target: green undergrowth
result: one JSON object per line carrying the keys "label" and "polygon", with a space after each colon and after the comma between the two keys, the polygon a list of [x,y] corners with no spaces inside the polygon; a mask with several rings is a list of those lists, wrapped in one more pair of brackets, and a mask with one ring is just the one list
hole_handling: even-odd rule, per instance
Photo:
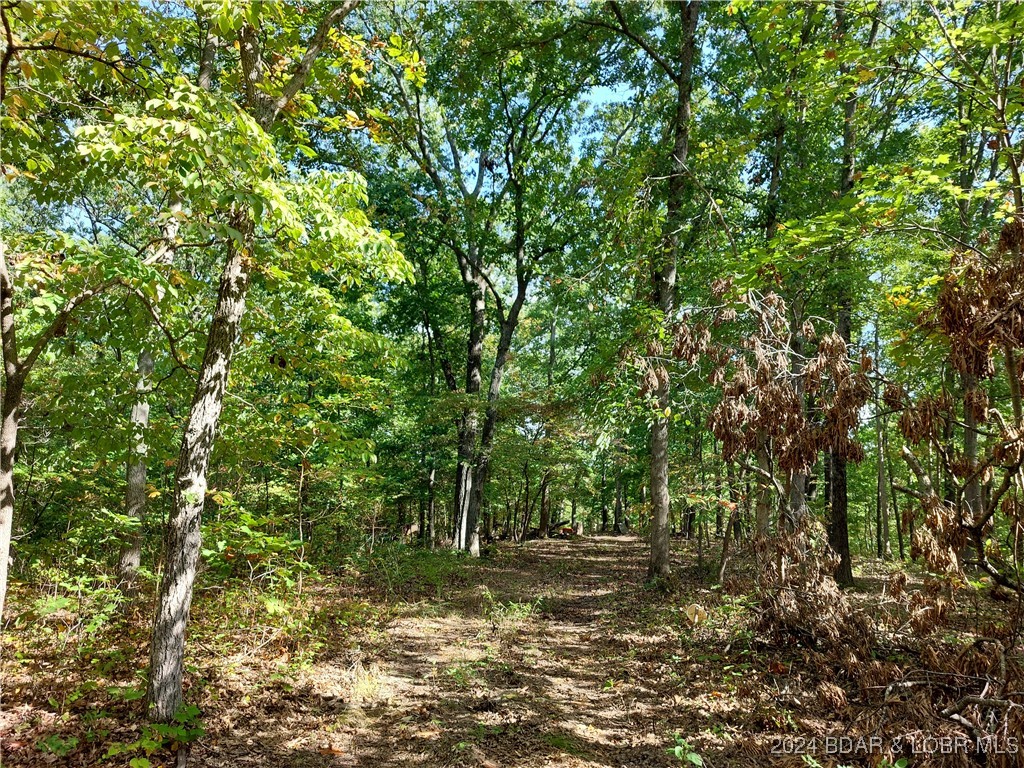
{"label": "green undergrowth", "polygon": [[[361,571],[323,572],[302,563],[293,568],[285,551],[277,552],[273,568],[259,567],[254,546],[220,546],[213,540],[204,555],[215,563],[204,562],[197,579],[186,648],[186,708],[176,723],[157,726],[146,723],[144,704],[152,614],[158,580],[154,573],[140,572],[134,592],[126,594],[120,588],[111,565],[81,557],[32,568],[10,589],[2,652],[5,699],[32,710],[10,734],[19,758],[72,765],[149,767],[166,763],[167,753],[196,738],[220,708],[234,706],[224,679],[243,677],[251,693],[277,679],[295,680],[318,660],[347,652],[361,632],[383,628],[392,612],[373,592],[373,578],[404,592],[421,579],[432,594],[444,589],[459,564],[439,552],[431,559],[410,549],[357,558],[373,574],[369,588]],[[245,563],[240,568],[223,556],[233,551]]]}
{"label": "green undergrowth", "polygon": [[348,574],[358,579],[376,594],[387,600],[410,600],[429,599],[442,601],[451,598],[456,590],[469,582],[467,571],[472,565],[465,553],[442,549],[430,550],[397,542],[386,542],[371,548],[362,548],[349,555],[346,564]]}

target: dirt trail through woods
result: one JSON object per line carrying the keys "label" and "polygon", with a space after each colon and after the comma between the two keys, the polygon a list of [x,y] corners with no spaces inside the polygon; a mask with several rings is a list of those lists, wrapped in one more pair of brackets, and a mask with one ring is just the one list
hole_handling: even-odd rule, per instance
{"label": "dirt trail through woods", "polygon": [[695,717],[691,707],[682,707],[677,636],[667,628],[645,627],[641,581],[646,549],[635,537],[593,537],[584,539],[539,541],[500,551],[497,557],[470,570],[476,583],[460,587],[451,601],[403,604],[387,627],[364,637],[352,658],[314,665],[301,685],[283,691],[275,700],[265,700],[261,716],[241,722],[215,724],[192,754],[192,765],[335,766],[575,766],[601,766],[621,768],[680,765],[667,751],[673,733]]}

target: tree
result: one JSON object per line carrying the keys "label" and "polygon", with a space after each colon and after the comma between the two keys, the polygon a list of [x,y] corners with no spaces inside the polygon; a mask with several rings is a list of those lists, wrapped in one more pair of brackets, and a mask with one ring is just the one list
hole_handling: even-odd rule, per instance
{"label": "tree", "polygon": [[[644,28],[652,24],[651,18],[630,19],[622,6],[615,2],[608,3],[607,17],[589,19],[587,23],[609,29],[626,38],[644,52],[660,75],[668,78],[675,91],[674,108],[668,123],[664,168],[666,208],[662,242],[650,256],[650,303],[660,318],[657,336],[663,340],[652,343],[652,358],[656,359],[674,320],[676,281],[685,245],[687,224],[685,213],[690,190],[688,161],[691,125],[691,104],[698,47],[697,30],[700,8],[698,0],[670,5],[676,17],[670,20],[675,45],[667,50],[660,50]],[[653,508],[648,578],[652,580],[667,577],[670,571],[670,539],[669,434],[671,386],[668,370],[662,364],[654,362],[656,381],[650,437],[650,483]]]}
{"label": "tree", "polygon": [[[160,587],[151,648],[148,699],[154,719],[169,722],[181,705],[185,630],[200,549],[200,522],[207,486],[206,476],[245,306],[258,248],[257,227],[269,233],[282,226],[293,248],[327,247],[350,253],[376,242],[373,268],[400,277],[406,268],[400,256],[391,252],[391,239],[379,236],[354,212],[363,194],[356,180],[321,175],[303,184],[278,182],[282,170],[267,136],[281,115],[301,94],[336,29],[356,5],[355,0],[326,7],[312,29],[304,17],[304,8],[290,9],[276,18],[263,18],[257,5],[238,16],[218,18],[218,27],[232,33],[238,45],[238,77],[242,109],[236,121],[247,133],[247,145],[261,148],[263,155],[247,158],[255,172],[257,197],[241,192],[228,206],[226,254],[195,392],[187,418],[176,471],[173,508],[168,522],[164,548],[165,567]],[[279,89],[272,79],[270,41],[279,45],[292,44],[295,37],[304,42],[301,56],[284,76]],[[277,34],[269,40],[263,34],[273,23]]]}
{"label": "tree", "polygon": [[[425,233],[452,254],[457,265],[469,313],[462,391],[466,396],[459,421],[454,507],[455,548],[477,551],[476,535],[499,414],[498,403],[514,338],[530,289],[547,260],[567,247],[574,235],[573,203],[581,194],[566,151],[566,138],[579,113],[578,100],[596,75],[597,63],[587,55],[587,42],[559,29],[564,24],[557,13],[538,21],[538,31],[528,32],[527,7],[519,4],[487,5],[487,11],[465,14],[452,9],[430,23],[412,43],[415,55],[449,67],[455,76],[443,80],[428,76],[424,83],[409,82],[399,66],[389,66],[391,98],[402,120],[389,123],[386,129],[393,143],[421,174],[412,193],[428,205],[437,224]],[[493,326],[498,339],[485,390],[485,344]],[[493,41],[493,46],[468,46],[470,40]]]}
{"label": "tree", "polygon": [[[5,185],[18,178],[39,201],[64,200],[96,180],[95,176],[69,173],[73,143],[66,140],[69,120],[92,118],[93,108],[80,89],[117,90],[123,86],[139,88],[146,56],[131,61],[148,29],[146,15],[133,8],[119,9],[116,21],[123,27],[127,57],[116,44],[101,51],[102,32],[95,6],[87,3],[38,6],[19,3],[0,8],[5,48],[0,59],[0,101],[6,109],[3,117]],[[0,241],[0,323],[4,368],[4,387],[0,416],[0,616],[5,602],[14,512],[14,470],[23,395],[29,375],[53,340],[65,334],[72,316],[98,295],[121,285],[137,286],[153,279],[154,255],[140,260],[141,251],[77,236],[74,231],[48,231],[20,237],[11,252],[7,241]],[[43,309],[44,315],[18,307],[18,282],[28,280],[43,288],[33,299],[34,310]],[[35,334],[30,345],[18,343],[26,321]],[[11,65],[16,63],[23,82],[11,85]],[[46,95],[32,86],[46,82]],[[50,100],[63,106],[55,114]],[[54,270],[45,265],[47,260],[59,265]],[[18,166],[7,162],[19,156]]]}

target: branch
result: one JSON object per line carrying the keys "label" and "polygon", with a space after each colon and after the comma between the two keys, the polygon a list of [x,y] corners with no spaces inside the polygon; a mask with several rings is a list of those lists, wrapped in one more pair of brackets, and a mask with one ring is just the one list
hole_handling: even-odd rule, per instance
{"label": "branch", "polygon": [[17,345],[16,327],[14,313],[14,283],[7,264],[5,243],[0,239],[0,337],[2,345],[4,374],[8,384],[19,374],[20,366]]}
{"label": "branch", "polygon": [[740,466],[744,469],[772,483],[779,495],[785,504],[787,496],[784,488],[779,480],[772,474],[764,470],[748,461],[744,461]]}
{"label": "branch", "polygon": [[7,7],[3,5],[0,9],[0,21],[3,27],[5,35],[5,50],[0,63],[0,105],[5,100],[6,92],[6,77],[10,62],[15,52],[16,48],[14,43],[12,30],[6,13]]}
{"label": "branch", "polygon": [[599,20],[583,20],[585,24],[607,29],[623,35],[640,47],[666,74],[677,86],[682,78],[676,73],[667,60],[659,54],[645,38],[629,29],[623,13],[618,3],[613,0],[607,3],[607,7],[611,9],[619,23],[619,27]]}
{"label": "branch", "polygon": [[93,298],[116,284],[116,280],[108,280],[94,288],[85,290],[68,300],[51,323],[36,341],[33,347],[19,367],[21,373],[26,374],[33,366],[39,356],[50,342],[65,325],[73,312]]}
{"label": "branch", "polygon": [[175,362],[180,368],[195,373],[194,369],[190,368],[182,359],[177,348],[176,341],[170,331],[163,322],[159,312],[146,295],[141,290],[122,281],[122,285],[131,290],[133,295],[137,297],[142,303],[158,327],[167,339],[171,355]]}
{"label": "branch", "polygon": [[463,177],[463,172],[460,155],[455,139],[452,133],[448,122],[442,114],[441,119],[446,139],[452,156],[453,172],[457,184],[464,198],[467,202],[475,198],[470,192]]}
{"label": "branch", "polygon": [[927,500],[926,496],[920,492],[899,484],[893,484],[894,489],[918,499],[919,501],[923,502]]}
{"label": "branch", "polygon": [[310,39],[307,48],[288,83],[284,87],[281,94],[275,102],[275,111],[280,111],[296,96],[305,84],[315,62],[327,41],[328,34],[333,26],[342,21],[360,4],[361,0],[345,0],[345,2],[333,6],[321,21]]}
{"label": "branch", "polygon": [[933,488],[930,477],[921,465],[919,461],[907,445],[903,445],[901,452],[902,456],[915,475],[922,490],[922,494],[917,497],[922,499],[922,500],[936,496]]}

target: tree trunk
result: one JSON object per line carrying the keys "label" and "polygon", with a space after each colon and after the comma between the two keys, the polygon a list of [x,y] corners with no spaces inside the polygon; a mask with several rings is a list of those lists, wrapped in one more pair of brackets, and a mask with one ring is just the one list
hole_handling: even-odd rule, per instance
{"label": "tree trunk", "polygon": [[425,539],[426,533],[427,516],[426,513],[426,500],[421,496],[418,502],[418,516],[417,535],[418,543],[422,546]]}
{"label": "tree trunk", "polygon": [[831,453],[828,458],[829,464],[830,512],[829,545],[841,557],[835,573],[836,582],[843,586],[853,585],[852,565],[849,541],[847,482],[847,462],[844,457]]}
{"label": "tree trunk", "polygon": [[895,476],[893,470],[892,461],[887,450],[885,454],[886,473],[888,477],[889,491],[892,506],[892,510],[896,518],[896,528],[899,557],[901,561],[905,560],[906,555],[903,531],[903,523],[897,500],[898,498],[895,486]]}
{"label": "tree trunk", "polygon": [[[13,471],[16,454],[18,433],[18,411],[20,410],[24,381],[21,375],[5,376],[5,386],[0,406],[0,487],[0,619],[2,619],[8,580],[15,502]],[[5,314],[3,318],[5,325],[9,318]]]}
{"label": "tree trunk", "polygon": [[1003,358],[1007,374],[1015,425],[1019,430],[1024,424],[1024,405],[1022,401],[1021,382],[1018,359],[1015,351],[1011,345],[1005,345]]}
{"label": "tree trunk", "polygon": [[[175,475],[173,504],[166,527],[164,547],[164,565],[153,628],[147,698],[153,720],[170,722],[181,705],[185,634],[201,544],[201,518],[207,487],[207,473],[228,381],[230,366],[244,313],[255,239],[255,222],[249,210],[236,211],[230,221],[238,236],[228,241],[226,262],[219,282],[217,299],[182,441]],[[302,90],[316,60],[328,39],[328,32],[351,12],[359,0],[346,0],[330,7],[311,36],[300,65],[285,83],[281,95],[273,98],[260,88],[266,73],[259,32],[251,23],[242,24],[237,37],[246,109],[268,135],[280,111]],[[217,47],[208,38],[203,55],[204,63]]]}
{"label": "tree trunk", "polygon": [[[681,234],[688,182],[687,173],[694,63],[697,51],[696,32],[699,15],[699,2],[691,0],[678,5],[680,32],[678,40],[675,113],[672,120],[673,142],[669,168],[666,220],[667,236],[652,265],[653,302],[661,314],[663,326],[668,327],[674,322],[675,286],[681,251]],[[665,414],[671,403],[671,387],[668,372],[658,364],[658,386],[655,392],[658,409],[651,428],[650,441],[650,481],[652,508],[650,557],[648,567],[648,580],[666,577],[670,571],[670,539],[669,440],[669,417]]]}
{"label": "tree trunk", "polygon": [[540,491],[540,509],[539,532],[539,537],[543,539],[548,537],[548,531],[550,527],[550,503],[549,494],[550,474],[546,470],[542,479]]}
{"label": "tree trunk", "polygon": [[[729,498],[732,504],[736,506],[739,511],[740,507],[740,490],[737,483],[737,479],[733,462],[731,461],[726,464],[726,473],[729,489]],[[741,531],[742,527],[741,518],[741,514],[738,510],[737,514],[731,516],[733,531],[733,538],[738,542],[741,538]]]}
{"label": "tree trunk", "polygon": [[[151,351],[144,348],[139,354],[136,369],[138,376],[136,387],[136,398],[130,417],[132,443],[126,465],[125,509],[127,516],[136,521],[136,525],[128,535],[121,551],[118,573],[123,589],[127,592],[133,591],[141,561],[142,525],[147,505],[146,483],[147,479],[147,452],[146,436],[149,418],[149,396],[154,365]],[[154,263],[165,265],[173,264],[177,247],[177,238],[180,227],[178,216],[182,209],[180,198],[172,193],[168,207],[169,216],[163,227],[162,238]],[[202,51],[197,81],[200,88],[207,91],[211,89],[219,38],[208,30]],[[163,289],[157,288],[157,304],[163,300]]]}
{"label": "tree trunk", "polygon": [[[453,545],[455,549],[467,550],[470,543],[471,510],[474,484],[476,445],[478,430],[478,416],[475,407],[471,406],[464,410],[460,428],[456,474],[454,519],[456,528]],[[485,285],[481,276],[471,274],[471,266],[465,265],[463,270],[470,301],[470,329],[467,344],[467,363],[465,393],[469,399],[480,391],[482,379],[482,361],[486,319]]]}
{"label": "tree trunk", "polygon": [[470,540],[476,534],[477,526],[484,501],[484,492],[489,479],[490,458],[497,423],[498,413],[497,403],[499,399],[502,382],[520,312],[526,293],[525,285],[520,284],[520,289],[507,317],[501,324],[501,330],[487,394],[488,405],[480,435],[480,446],[474,462],[474,484],[470,498],[467,527]]}
{"label": "tree trunk", "polygon": [[241,234],[241,243],[229,241],[227,260],[219,284],[218,294],[202,363],[182,442],[176,471],[173,507],[166,528],[164,548],[164,569],[153,628],[148,695],[152,718],[160,722],[171,722],[182,702],[182,686],[186,624],[191,603],[201,541],[200,525],[207,487],[207,472],[220,416],[235,344],[239,336],[249,282],[254,226],[252,218],[246,213],[235,216],[232,224]]}
{"label": "tree trunk", "polygon": [[602,457],[601,480],[600,502],[601,510],[601,533],[607,532],[608,528],[609,509],[607,499],[607,457],[605,453]]}
{"label": "tree trunk", "polygon": [[877,500],[878,512],[877,516],[878,536],[878,557],[884,560],[890,560],[892,556],[891,547],[889,504],[889,492],[885,469],[884,454],[885,450],[885,440],[880,427],[878,431],[879,445],[876,470],[877,474]]}
{"label": "tree trunk", "polygon": [[135,525],[128,535],[121,551],[118,572],[124,591],[132,591],[141,562],[142,532],[141,528],[147,504],[146,484],[147,478],[147,455],[146,432],[148,427],[150,407],[148,397],[151,387],[151,379],[154,369],[154,362],[149,349],[143,349],[139,354],[136,369],[138,376],[136,388],[136,401],[132,408],[130,419],[133,445],[126,466],[126,514],[135,521]]}
{"label": "tree trunk", "polygon": [[[891,546],[889,498],[889,480],[886,472],[887,438],[885,419],[882,410],[882,403],[879,394],[881,387],[881,381],[876,385],[875,404],[877,457],[876,467],[879,539],[878,556],[884,560],[890,560],[892,556]],[[877,363],[880,359],[879,328],[879,319],[876,314],[874,336],[875,358]]]}
{"label": "tree trunk", "polygon": [[723,546],[717,576],[717,582],[720,586],[724,580],[725,573],[728,561],[734,526],[734,522],[738,513],[738,506],[733,504],[730,509],[730,515],[724,533]]}
{"label": "tree trunk", "polygon": [[459,431],[459,439],[457,459],[453,519],[454,526],[453,535],[453,549],[463,550],[467,547],[468,539],[469,507],[473,489],[473,458],[476,441],[476,414],[472,409],[465,409]]}
{"label": "tree trunk", "polygon": [[969,464],[970,474],[964,488],[964,496],[965,509],[962,516],[966,525],[973,525],[980,515],[983,508],[981,480],[980,475],[977,471],[978,461],[978,436],[977,421],[974,409],[968,405],[967,398],[978,386],[978,381],[972,374],[964,373],[962,377],[962,383],[964,398],[964,458]]}
{"label": "tree trunk", "polygon": [[[829,534],[830,544],[841,558],[834,577],[840,585],[847,586],[853,584],[848,525],[848,504],[847,461],[844,455],[833,452],[830,456],[830,494],[831,522]],[[854,184],[856,153],[856,141],[855,120],[858,101],[857,90],[853,88],[844,101],[842,160],[839,192],[842,197],[852,192]],[[851,278],[850,255],[848,249],[841,249],[836,267],[837,277],[835,299],[837,310],[836,330],[849,350],[851,340],[852,297],[849,283]],[[835,10],[837,34],[844,39],[848,32],[844,0],[838,0]],[[840,65],[840,72],[845,76],[849,74],[849,63]]]}
{"label": "tree trunk", "polygon": [[[515,170],[515,159],[510,164],[511,182],[513,189],[514,239],[516,270],[516,294],[505,316],[498,307],[500,332],[487,393],[487,408],[481,433],[479,450],[474,463],[475,486],[472,492],[468,508],[468,527],[471,538],[476,535],[477,525],[484,502],[484,492],[489,479],[489,465],[498,415],[497,403],[500,397],[501,386],[512,343],[531,278],[531,270],[527,267],[526,244],[527,223],[524,208],[524,190]],[[549,365],[553,365],[554,350],[552,345]],[[475,554],[479,553],[478,543],[472,548]]]}
{"label": "tree trunk", "polygon": [[521,541],[525,540],[529,527],[532,512],[530,498],[530,486],[529,463],[527,460],[523,465],[524,487],[523,518],[521,522],[520,533],[517,540]]}
{"label": "tree trunk", "polygon": [[15,497],[13,471],[17,449],[19,417],[25,383],[34,364],[49,342],[66,326],[68,319],[75,310],[105,288],[99,287],[82,291],[69,300],[37,339],[24,360],[19,358],[14,300],[15,290],[14,281],[7,262],[6,244],[0,239],[0,345],[3,367],[3,392],[0,398],[0,499],[0,621],[1,625],[6,596],[15,507]]}
{"label": "tree trunk", "polygon": [[427,515],[427,535],[430,549],[433,550],[435,546],[435,495],[436,491],[435,486],[436,471],[433,460],[431,459],[428,476]]}
{"label": "tree trunk", "polygon": [[773,487],[766,477],[771,471],[771,463],[767,448],[762,447],[756,451],[757,466],[766,475],[758,475],[756,479],[757,494],[755,510],[755,532],[758,537],[769,537],[771,528],[771,502],[773,494]]}
{"label": "tree trunk", "polygon": [[624,507],[623,498],[623,485],[621,473],[621,469],[617,469],[616,474],[615,498],[613,524],[613,529],[616,534],[624,533],[622,524]]}
{"label": "tree trunk", "polygon": [[[800,313],[794,306],[791,329],[791,371],[795,393],[802,411],[806,409],[805,398],[805,385],[803,371],[804,339],[802,334]],[[805,472],[793,471],[790,478],[788,512],[787,521],[789,530],[793,531],[802,525],[808,513],[806,485],[807,476]]]}
{"label": "tree trunk", "polygon": [[407,499],[403,498],[397,500],[396,517],[397,528],[400,535],[404,534],[404,529],[406,528],[408,515],[407,506]]}

